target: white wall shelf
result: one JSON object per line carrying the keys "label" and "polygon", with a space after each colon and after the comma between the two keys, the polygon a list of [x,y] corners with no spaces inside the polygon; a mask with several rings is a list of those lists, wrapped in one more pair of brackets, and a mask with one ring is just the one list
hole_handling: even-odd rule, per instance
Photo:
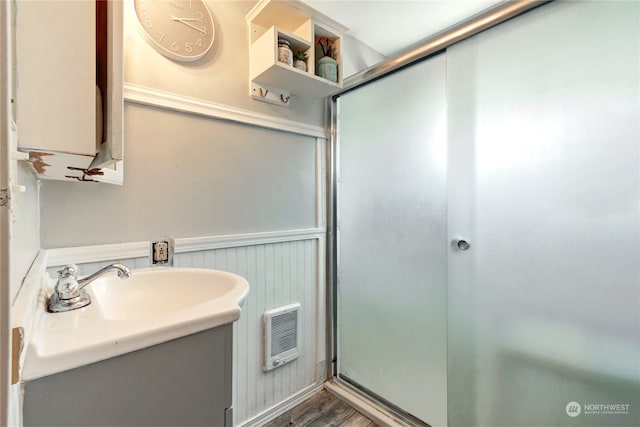
{"label": "white wall shelf", "polygon": [[[345,28],[298,1],[285,1],[263,0],[250,11],[246,18],[250,31],[250,95],[255,99],[278,104],[278,95],[291,94],[313,99],[320,99],[338,92],[342,86],[342,74],[339,30],[346,30]],[[318,42],[320,37],[328,37],[333,43],[333,56],[338,64],[338,81],[334,82],[317,75],[317,61],[323,54]],[[296,52],[304,52],[307,56],[307,71],[301,70],[278,61],[278,39],[287,39],[295,56]],[[260,96],[266,93],[276,94],[275,101],[266,96]],[[280,103],[288,106],[288,101]]]}

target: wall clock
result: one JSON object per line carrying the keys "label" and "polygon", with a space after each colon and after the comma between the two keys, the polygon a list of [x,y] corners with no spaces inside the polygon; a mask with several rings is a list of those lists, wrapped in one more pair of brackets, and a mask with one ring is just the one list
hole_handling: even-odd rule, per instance
{"label": "wall clock", "polygon": [[213,45],[215,34],[213,18],[205,3],[201,0],[173,0],[169,1],[149,0],[134,0],[134,7],[140,29],[145,40],[155,49],[162,54],[173,60],[185,62],[195,61],[201,58],[210,50]]}

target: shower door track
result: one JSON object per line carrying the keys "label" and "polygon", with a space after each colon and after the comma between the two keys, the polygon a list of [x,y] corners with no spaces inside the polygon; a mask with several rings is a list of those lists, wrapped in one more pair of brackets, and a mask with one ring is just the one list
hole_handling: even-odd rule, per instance
{"label": "shower door track", "polygon": [[387,400],[357,383],[344,375],[339,375],[335,377],[335,382],[349,391],[360,399],[375,407],[389,417],[398,423],[402,422],[404,426],[415,427],[430,427],[430,425],[408,413]]}
{"label": "shower door track", "polygon": [[427,58],[459,42],[538,7],[554,0],[516,0],[502,2],[484,11],[408,47],[377,64],[355,74],[345,79],[342,90],[337,94],[333,95],[334,99],[351,90],[419,61]]}

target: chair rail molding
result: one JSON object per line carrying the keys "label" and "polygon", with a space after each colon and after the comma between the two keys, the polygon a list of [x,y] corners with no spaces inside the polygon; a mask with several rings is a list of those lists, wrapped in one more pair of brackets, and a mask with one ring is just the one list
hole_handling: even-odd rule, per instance
{"label": "chair rail molding", "polygon": [[[175,239],[175,253],[195,252],[214,249],[257,245],[325,238],[326,228],[308,228],[310,229],[291,230],[238,234],[207,236]],[[126,243],[47,249],[47,265],[50,267],[64,265],[70,263],[79,264],[111,260],[148,257],[150,243],[146,241]]]}
{"label": "chair rail molding", "polygon": [[312,125],[229,106],[195,98],[188,97],[177,94],[149,88],[129,83],[125,83],[123,92],[125,101],[131,103],[151,106],[173,111],[235,122],[307,136],[323,138],[328,137],[325,127]]}

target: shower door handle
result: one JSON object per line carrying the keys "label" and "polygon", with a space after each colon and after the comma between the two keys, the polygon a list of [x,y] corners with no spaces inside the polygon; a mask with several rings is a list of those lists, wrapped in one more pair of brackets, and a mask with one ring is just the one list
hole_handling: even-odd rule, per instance
{"label": "shower door handle", "polygon": [[465,251],[469,249],[471,245],[470,244],[467,240],[459,239],[456,243],[457,248],[461,251]]}

